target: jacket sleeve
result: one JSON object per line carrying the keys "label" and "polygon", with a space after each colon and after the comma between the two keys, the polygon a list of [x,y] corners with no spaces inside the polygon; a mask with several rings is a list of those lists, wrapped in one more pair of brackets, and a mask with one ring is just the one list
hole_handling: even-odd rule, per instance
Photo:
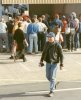
{"label": "jacket sleeve", "polygon": [[43,50],[42,54],[41,59],[40,61],[43,62],[44,58],[45,57],[48,44],[48,42],[46,42],[46,43]]}

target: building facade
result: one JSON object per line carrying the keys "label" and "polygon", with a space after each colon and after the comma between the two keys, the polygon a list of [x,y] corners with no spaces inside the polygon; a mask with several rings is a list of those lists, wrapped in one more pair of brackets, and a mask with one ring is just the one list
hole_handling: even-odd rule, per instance
{"label": "building facade", "polygon": [[29,10],[29,14],[31,17],[34,13],[35,14],[39,15],[47,13],[53,15],[55,13],[66,14],[67,15],[74,11],[75,12],[76,12],[78,16],[81,12],[80,10],[81,6],[81,0],[1,0],[1,4],[7,4],[5,5],[12,4],[25,4],[29,5],[28,12]]}

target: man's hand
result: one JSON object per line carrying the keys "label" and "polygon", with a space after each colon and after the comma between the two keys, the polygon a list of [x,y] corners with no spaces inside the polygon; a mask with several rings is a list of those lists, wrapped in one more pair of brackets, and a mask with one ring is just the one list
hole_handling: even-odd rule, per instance
{"label": "man's hand", "polygon": [[62,65],[64,64],[60,64],[60,70],[62,70],[64,66]]}
{"label": "man's hand", "polygon": [[40,61],[39,66],[39,67],[43,67],[44,65],[44,63]]}
{"label": "man's hand", "polygon": [[25,38],[24,42],[26,46],[27,47],[28,47],[28,43]]}

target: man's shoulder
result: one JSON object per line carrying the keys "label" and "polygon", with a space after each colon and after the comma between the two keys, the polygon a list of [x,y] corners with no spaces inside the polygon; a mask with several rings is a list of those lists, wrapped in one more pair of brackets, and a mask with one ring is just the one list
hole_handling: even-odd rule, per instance
{"label": "man's shoulder", "polygon": [[62,48],[61,44],[59,42],[55,42],[55,46],[59,48]]}

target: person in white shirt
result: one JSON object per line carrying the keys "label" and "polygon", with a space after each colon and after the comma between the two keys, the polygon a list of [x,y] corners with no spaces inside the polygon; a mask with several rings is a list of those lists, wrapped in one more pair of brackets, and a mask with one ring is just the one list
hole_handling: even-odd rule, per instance
{"label": "person in white shirt", "polygon": [[37,23],[39,26],[38,39],[38,49],[39,51],[43,51],[43,47],[44,47],[46,41],[46,37],[47,27],[43,22],[42,24],[42,19],[41,16],[38,20],[40,21]]}
{"label": "person in white shirt", "polygon": [[3,18],[0,20],[0,49],[2,53],[3,45],[3,43],[4,41],[6,46],[7,52],[9,52],[8,41],[7,30],[7,26]]}
{"label": "person in white shirt", "polygon": [[56,25],[54,31],[56,35],[55,36],[55,40],[61,44],[63,41],[63,37],[61,33],[61,31],[59,31],[59,29],[58,25]]}
{"label": "person in white shirt", "polygon": [[28,39],[27,28],[30,23],[28,21],[29,18],[26,14],[25,16],[24,14],[22,23],[23,25],[23,31],[26,39],[28,42]]}

